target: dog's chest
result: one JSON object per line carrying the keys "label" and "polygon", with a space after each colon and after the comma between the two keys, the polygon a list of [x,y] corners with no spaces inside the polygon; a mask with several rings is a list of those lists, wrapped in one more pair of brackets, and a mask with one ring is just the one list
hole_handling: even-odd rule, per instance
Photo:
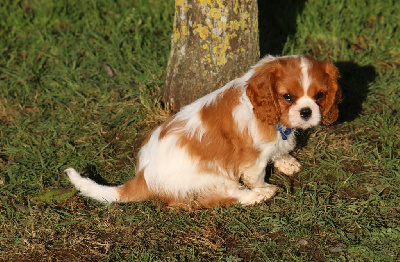
{"label": "dog's chest", "polygon": [[295,145],[295,136],[294,132],[288,135],[286,140],[282,139],[282,138],[279,132],[277,132],[277,137],[274,141],[267,143],[264,144],[260,147],[261,149],[260,159],[264,159],[267,164],[269,162],[277,155],[285,154],[294,149]]}

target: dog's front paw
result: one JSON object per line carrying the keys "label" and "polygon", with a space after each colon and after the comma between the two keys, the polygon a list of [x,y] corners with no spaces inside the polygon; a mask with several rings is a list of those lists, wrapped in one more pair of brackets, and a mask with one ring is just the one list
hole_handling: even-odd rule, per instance
{"label": "dog's front paw", "polygon": [[274,185],[266,184],[262,187],[259,187],[251,189],[244,189],[243,191],[247,193],[243,194],[239,200],[240,203],[244,205],[253,205],[267,200],[272,198],[277,192],[279,188],[280,187],[278,187]]}
{"label": "dog's front paw", "polygon": [[301,168],[301,165],[295,158],[288,154],[287,154],[274,161],[274,167],[286,175],[291,176],[295,174],[296,173],[300,172]]}

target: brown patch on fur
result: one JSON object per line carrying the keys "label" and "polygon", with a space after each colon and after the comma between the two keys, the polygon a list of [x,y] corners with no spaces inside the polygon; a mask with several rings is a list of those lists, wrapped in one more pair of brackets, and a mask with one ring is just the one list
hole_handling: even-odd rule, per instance
{"label": "brown patch on fur", "polygon": [[328,82],[328,92],[325,98],[321,103],[321,107],[323,108],[322,115],[323,122],[325,125],[329,125],[337,120],[339,113],[338,109],[338,105],[342,100],[341,90],[337,83],[337,79],[339,76],[339,72],[337,68],[329,61],[324,61],[322,65],[329,77]]}
{"label": "brown patch on fur", "polygon": [[311,57],[307,57],[309,61],[311,61],[313,66],[309,69],[308,74],[310,74],[312,81],[307,91],[307,95],[312,98],[316,98],[315,97],[317,93],[321,92],[325,95],[327,94],[328,90],[328,77],[329,77],[322,66],[321,67],[322,62],[318,61]]}
{"label": "brown patch on fur", "polygon": [[[271,125],[275,125],[279,122],[288,127],[291,127],[288,117],[288,113],[291,106],[296,100],[304,95],[304,91],[301,85],[301,76],[300,57],[286,57],[282,58],[279,58],[270,62],[264,63],[255,68],[255,72],[248,82],[248,86],[246,92],[254,108],[254,113],[258,119]],[[289,93],[292,97],[292,101],[286,101],[282,96]]]}
{"label": "brown patch on fur", "polygon": [[[332,123],[337,120],[339,112],[337,107],[341,100],[341,90],[338,85],[337,80],[339,76],[339,72],[337,68],[329,61],[320,62],[311,57],[307,57],[308,60],[312,61],[313,66],[309,72],[311,74],[312,82],[307,92],[308,96],[309,96],[315,99],[317,103],[321,108],[322,120],[325,125],[328,125]],[[323,96],[317,100],[316,95],[322,91]]]}
{"label": "brown patch on fur", "polygon": [[276,130],[274,126],[269,124],[265,122],[257,121],[257,128],[260,135],[263,141],[267,142],[271,142],[275,140],[277,135],[277,134]]}
{"label": "brown patch on fur", "polygon": [[208,208],[212,208],[218,206],[223,207],[231,205],[238,203],[238,199],[231,197],[225,195],[221,193],[214,193],[210,194],[205,194],[198,197],[197,201],[200,205],[201,207]]}
{"label": "brown patch on fur", "polygon": [[207,191],[208,192],[195,193],[189,194],[185,196],[181,196],[177,197],[171,195],[167,193],[161,193],[157,196],[162,202],[168,204],[168,206],[180,208],[186,210],[191,210],[207,208],[213,208],[218,206],[223,207],[238,203],[238,199],[230,197],[225,194],[221,192],[217,192]]}
{"label": "brown patch on fur", "polygon": [[[301,62],[299,57],[291,57],[287,58],[277,58],[282,67],[281,70],[277,76],[275,84],[276,94],[281,113],[280,117],[280,121],[283,125],[287,127],[292,128],[288,117],[290,108],[295,102],[295,101],[304,96],[304,91],[301,82],[302,70],[300,66]],[[293,100],[287,101],[282,97],[286,94],[290,94]]]}
{"label": "brown patch on fur", "polygon": [[239,103],[239,97],[241,93],[238,89],[231,88],[218,95],[214,102],[202,108],[199,112],[203,125],[206,131],[200,141],[195,137],[188,137],[183,131],[177,142],[178,146],[186,148],[189,155],[199,163],[200,171],[216,174],[221,174],[220,169],[233,174],[238,178],[239,176],[239,167],[248,167],[253,165],[257,158],[260,152],[254,148],[254,143],[252,137],[247,131],[241,132],[237,127],[232,114],[233,110]]}
{"label": "brown patch on fur", "polygon": [[119,202],[140,201],[142,201],[147,200],[153,196],[153,194],[149,189],[145,180],[144,175],[144,171],[142,170],[137,176],[132,179],[122,186],[117,188],[118,193],[119,197]]}
{"label": "brown patch on fur", "polygon": [[273,125],[279,122],[280,111],[276,95],[275,85],[274,85],[278,73],[281,69],[280,63],[275,60],[275,61],[268,63],[263,64],[255,68],[255,71],[251,78],[248,81],[248,85],[246,90],[246,94],[253,106],[253,111],[255,115],[259,120],[267,123]]}

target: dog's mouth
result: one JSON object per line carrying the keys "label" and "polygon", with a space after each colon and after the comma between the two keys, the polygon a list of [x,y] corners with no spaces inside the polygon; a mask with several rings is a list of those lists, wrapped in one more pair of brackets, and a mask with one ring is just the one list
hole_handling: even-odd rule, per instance
{"label": "dog's mouth", "polygon": [[297,114],[293,116],[289,116],[289,120],[291,124],[294,128],[302,129],[304,130],[317,126],[321,123],[321,117],[319,112],[315,112],[314,115],[311,116],[306,118],[301,116],[300,114]]}

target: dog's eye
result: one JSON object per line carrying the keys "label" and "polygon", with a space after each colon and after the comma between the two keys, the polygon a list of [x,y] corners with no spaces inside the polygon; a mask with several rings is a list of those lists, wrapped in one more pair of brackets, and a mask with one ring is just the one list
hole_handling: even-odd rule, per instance
{"label": "dog's eye", "polygon": [[292,96],[289,94],[284,94],[283,97],[286,101],[292,101]]}
{"label": "dog's eye", "polygon": [[316,94],[315,98],[316,100],[321,99],[324,95],[324,93],[322,92],[320,92]]}

